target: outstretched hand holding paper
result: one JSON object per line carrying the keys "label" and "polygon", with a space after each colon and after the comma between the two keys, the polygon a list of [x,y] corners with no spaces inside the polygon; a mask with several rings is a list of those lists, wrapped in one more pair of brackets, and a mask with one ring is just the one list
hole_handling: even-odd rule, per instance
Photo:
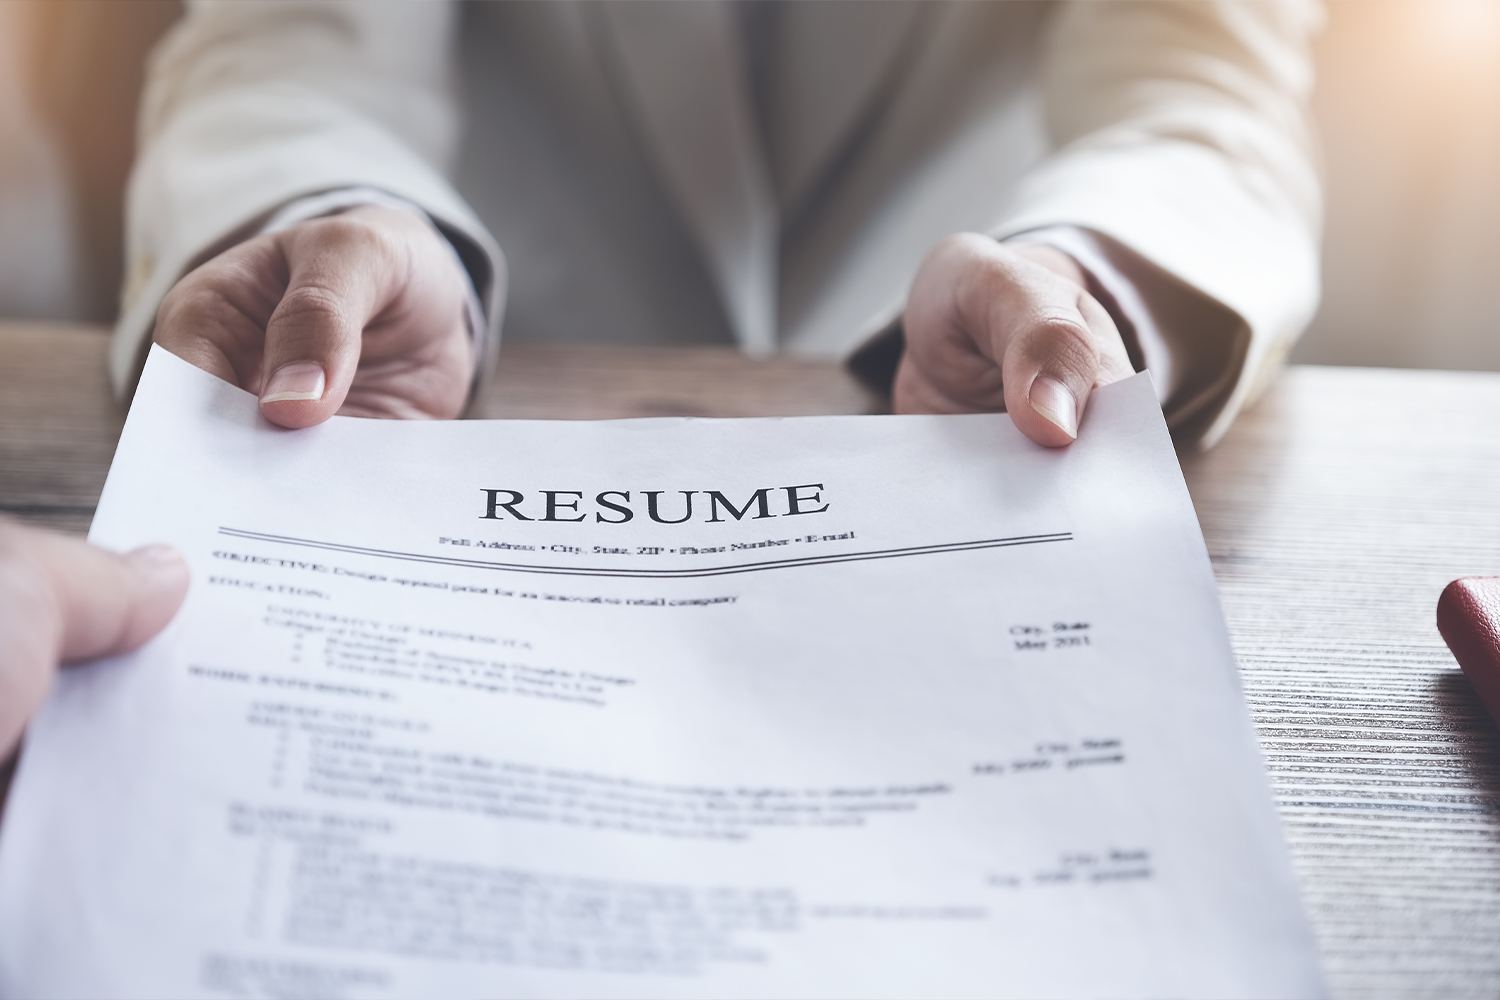
{"label": "outstretched hand holding paper", "polygon": [[341,418],[295,433],[270,428],[252,397],[154,348],[91,535],[113,549],[169,538],[188,555],[194,583],[180,618],[140,652],[67,674],[30,733],[0,842],[0,992],[11,995],[1308,996],[1321,991],[1317,965],[1236,676],[1203,543],[1147,377],[1097,390],[1079,441],[1061,452],[1027,442],[1003,416],[536,422],[393,423]]}

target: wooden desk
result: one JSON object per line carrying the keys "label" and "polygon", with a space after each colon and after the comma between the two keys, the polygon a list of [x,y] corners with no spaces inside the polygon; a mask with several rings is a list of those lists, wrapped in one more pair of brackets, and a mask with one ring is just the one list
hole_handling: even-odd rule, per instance
{"label": "wooden desk", "polygon": [[[1500,736],[1459,673],[1432,623],[1437,596],[1448,579],[1466,574],[1500,574],[1500,375],[1303,367],[1292,369],[1213,453],[1188,458],[1183,465],[1212,557],[1247,693],[1335,997],[1500,994]],[[504,374],[480,411],[487,416],[592,417],[679,414],[732,415],[874,412],[880,405],[834,365],[785,360],[750,362],[727,350],[513,349],[504,352]],[[104,388],[102,331],[0,324],[0,510],[72,531],[86,530],[123,419]]]}

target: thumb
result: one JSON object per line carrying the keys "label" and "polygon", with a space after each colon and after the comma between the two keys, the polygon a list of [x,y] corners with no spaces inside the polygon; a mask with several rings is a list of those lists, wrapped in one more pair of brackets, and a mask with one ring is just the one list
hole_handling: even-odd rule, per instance
{"label": "thumb", "polygon": [[1053,297],[1013,320],[1006,336],[1001,365],[1006,407],[1017,427],[1032,440],[1048,446],[1065,445],[1076,439],[1081,419],[1093,388],[1131,370],[1112,317],[1086,292],[1079,289],[1073,296]]}
{"label": "thumb", "polygon": [[168,546],[150,546],[122,556],[64,536],[0,521],[0,633],[7,640],[0,652],[0,752],[12,745],[48,690],[55,667],[61,662],[78,661],[122,653],[138,647],[164,627],[180,607],[188,586],[188,568],[179,554]]}
{"label": "thumb", "polygon": [[58,539],[48,558],[48,565],[60,612],[58,658],[63,663],[100,658],[133,650],[152,638],[174,617],[186,595],[189,581],[188,566],[176,549],[166,545],[150,545],[122,555],[68,539]]}
{"label": "thumb", "polygon": [[364,328],[399,293],[409,269],[398,241],[353,213],[305,223],[276,236],[288,268],[288,285],[266,324],[260,398],[261,412],[274,423],[293,428],[312,426],[334,415],[343,404],[359,366]]}

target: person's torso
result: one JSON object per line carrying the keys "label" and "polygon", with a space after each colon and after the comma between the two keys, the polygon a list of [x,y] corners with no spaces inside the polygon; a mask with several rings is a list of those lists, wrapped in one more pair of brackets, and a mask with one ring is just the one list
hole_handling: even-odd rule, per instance
{"label": "person's torso", "polygon": [[1031,79],[1047,4],[796,3],[727,1],[703,3],[492,3],[465,5],[460,44],[466,136],[456,176],[461,190],[505,248],[512,275],[506,336],[520,339],[735,343],[754,348],[757,336],[793,350],[837,355],[859,340],[874,315],[898,303],[925,247],[948,230],[983,228],[996,222],[1012,182],[1045,148]]}

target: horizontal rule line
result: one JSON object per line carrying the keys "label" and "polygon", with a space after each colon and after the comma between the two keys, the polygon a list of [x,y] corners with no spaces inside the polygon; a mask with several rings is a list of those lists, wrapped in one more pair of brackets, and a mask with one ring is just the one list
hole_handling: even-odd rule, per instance
{"label": "horizontal rule line", "polygon": [[657,579],[697,578],[809,566],[898,558],[1071,541],[1072,532],[1019,536],[952,543],[742,563],[697,569],[634,569],[607,567],[577,567],[498,562],[431,555],[372,548],[262,533],[221,526],[218,533],[228,537],[381,558],[466,568],[535,574],[616,578]]}

